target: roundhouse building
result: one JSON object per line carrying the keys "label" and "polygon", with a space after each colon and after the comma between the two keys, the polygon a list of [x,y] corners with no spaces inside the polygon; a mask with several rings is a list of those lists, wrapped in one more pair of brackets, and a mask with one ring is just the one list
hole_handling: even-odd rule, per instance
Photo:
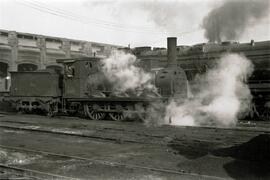
{"label": "roundhouse building", "polygon": [[74,58],[95,56],[100,57],[107,57],[111,51],[123,47],[115,45],[101,43],[78,40],[34,34],[17,32],[15,31],[0,30],[0,92],[8,91],[9,87],[9,71],[34,71],[40,69],[44,69],[48,68],[53,69],[60,71],[62,70],[62,66],[56,63],[56,59],[63,58]]}
{"label": "roundhouse building", "polygon": [[[191,80],[196,73],[205,71],[212,66],[221,55],[228,52],[244,54],[248,59],[250,59],[255,66],[255,71],[260,70],[270,70],[270,41],[254,42],[252,39],[250,43],[241,43],[229,41],[220,43],[221,44],[213,43],[203,43],[192,46],[177,46],[177,64],[185,69],[190,80]],[[163,67],[166,65],[167,58],[166,56],[167,52],[166,48],[137,47],[133,49],[134,53],[138,58],[142,60],[144,65],[149,69],[153,69]]]}

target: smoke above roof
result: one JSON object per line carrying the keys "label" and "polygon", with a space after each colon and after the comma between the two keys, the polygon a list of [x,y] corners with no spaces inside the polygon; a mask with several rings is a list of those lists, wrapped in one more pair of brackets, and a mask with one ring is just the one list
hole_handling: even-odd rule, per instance
{"label": "smoke above roof", "polygon": [[267,18],[269,14],[270,9],[269,4],[269,0],[226,0],[228,1],[223,1],[222,5],[210,11],[206,17],[203,20],[202,26],[205,30],[205,37],[211,42],[218,42],[226,40],[236,40],[240,38],[241,34],[245,32],[246,28],[252,25],[257,23],[265,17]]}

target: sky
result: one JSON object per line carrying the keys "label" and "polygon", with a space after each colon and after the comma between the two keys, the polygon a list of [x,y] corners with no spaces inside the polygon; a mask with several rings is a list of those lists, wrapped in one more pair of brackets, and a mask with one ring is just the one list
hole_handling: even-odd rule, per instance
{"label": "sky", "polygon": [[[212,10],[220,6],[225,0],[0,0],[0,29],[39,34],[74,39],[98,42],[126,46],[130,45],[132,47],[141,46],[166,47],[166,39],[169,35],[178,37],[178,45],[193,45],[199,43],[203,43],[208,41],[204,35],[204,31],[202,24],[204,17]],[[261,19],[251,22],[245,30],[237,40],[241,42],[248,42],[252,39],[259,41],[270,40],[270,17],[268,15]]]}

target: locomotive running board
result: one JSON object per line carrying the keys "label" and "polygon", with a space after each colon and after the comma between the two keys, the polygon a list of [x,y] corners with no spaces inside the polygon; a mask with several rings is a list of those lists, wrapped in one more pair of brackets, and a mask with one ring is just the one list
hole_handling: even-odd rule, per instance
{"label": "locomotive running board", "polygon": [[103,98],[63,98],[65,99],[69,102],[97,102],[95,101],[102,102],[150,102],[159,100],[163,100],[163,98],[135,98],[137,97],[133,98],[128,97],[120,98],[122,97],[113,98],[103,97],[105,98],[101,97]]}

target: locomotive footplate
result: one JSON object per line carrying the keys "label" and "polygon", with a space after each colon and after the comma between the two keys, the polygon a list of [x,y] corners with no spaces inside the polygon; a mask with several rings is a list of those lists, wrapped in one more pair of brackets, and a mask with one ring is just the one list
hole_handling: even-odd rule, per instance
{"label": "locomotive footplate", "polygon": [[95,120],[99,120],[108,118],[117,121],[121,121],[129,119],[133,119],[137,118],[144,120],[140,117],[144,117],[144,115],[149,105],[150,104],[154,102],[160,102],[161,98],[153,98],[149,99],[145,98],[130,98],[132,97],[124,98],[111,98],[105,97],[107,98],[74,98],[66,99],[67,104],[67,108],[73,104],[76,103],[80,103],[80,104],[77,109],[83,109],[84,114],[90,118],[91,119]]}
{"label": "locomotive footplate", "polygon": [[150,102],[160,100],[166,100],[166,98],[149,98],[133,97],[123,97],[111,98],[105,97],[107,98],[99,97],[94,97],[92,98],[63,98],[67,100],[65,101],[72,102],[107,102],[105,101],[110,102]]}

